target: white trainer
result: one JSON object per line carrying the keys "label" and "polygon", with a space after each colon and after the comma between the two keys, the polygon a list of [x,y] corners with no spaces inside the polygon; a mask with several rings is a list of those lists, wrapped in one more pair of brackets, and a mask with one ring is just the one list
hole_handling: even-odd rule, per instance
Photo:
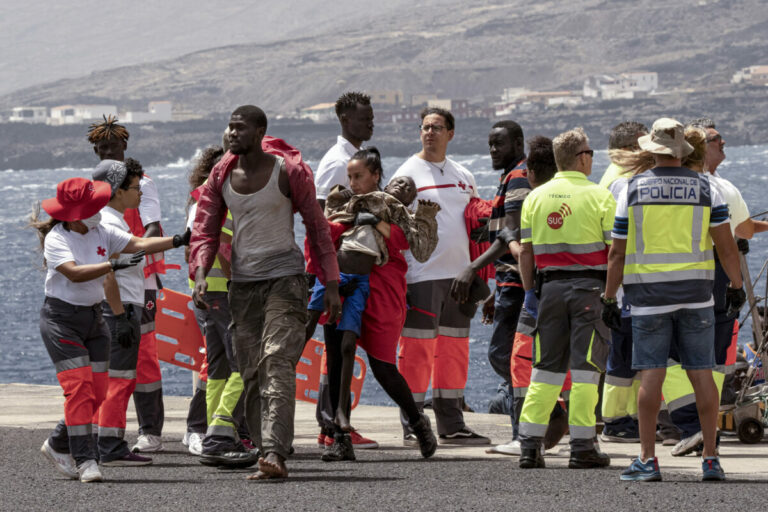
{"label": "white trainer", "polygon": [[186,432],[183,437],[181,441],[182,445],[186,446],[187,448],[189,445],[189,436],[193,433],[187,432]]}
{"label": "white trainer", "polygon": [[695,451],[699,444],[703,443],[703,433],[700,431],[690,437],[684,438],[673,447],[671,451],[671,456],[684,456]]}
{"label": "white trainer", "polygon": [[163,446],[161,437],[159,436],[147,434],[142,434],[138,436],[136,444],[132,447],[131,451],[135,453],[140,452],[158,452],[163,451]]}
{"label": "white trainer", "polygon": [[84,483],[95,482],[100,482],[104,480],[97,463],[95,460],[87,460],[78,466],[78,470],[80,481]]}
{"label": "white trainer", "polygon": [[75,461],[70,454],[55,451],[49,444],[47,439],[46,439],[40,449],[41,453],[47,458],[54,463],[55,467],[60,473],[71,479],[77,479],[79,476]]}
{"label": "white trainer", "polygon": [[505,444],[501,444],[494,447],[494,452],[507,455],[513,455],[517,456],[521,455],[521,446],[520,441],[515,439]]}
{"label": "white trainer", "polygon": [[202,451],[203,435],[198,433],[189,433],[187,440],[188,442],[188,450],[190,454],[198,456],[202,455]]}

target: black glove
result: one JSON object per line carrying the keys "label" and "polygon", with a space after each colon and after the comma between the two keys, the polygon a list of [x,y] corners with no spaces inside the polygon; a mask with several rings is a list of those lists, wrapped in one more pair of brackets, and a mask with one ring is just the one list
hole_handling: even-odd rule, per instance
{"label": "black glove", "polygon": [[134,327],[125,312],[116,316],[116,335],[118,343],[124,348],[129,348],[132,346],[134,339]]}
{"label": "black glove", "polygon": [[191,231],[188,227],[187,230],[181,235],[177,234],[173,236],[173,248],[177,248],[181,246],[188,246],[190,242],[191,235]]}
{"label": "black glove", "polygon": [[737,315],[746,301],[746,294],[743,288],[732,288],[729,286],[726,290],[726,297],[727,315],[730,317]]}
{"label": "black glove", "polygon": [[621,310],[619,307],[618,302],[614,301],[612,302],[603,302],[603,309],[601,315],[602,319],[606,326],[613,330],[621,330]]}
{"label": "black glove", "polygon": [[470,239],[476,243],[489,242],[489,233],[487,225],[489,218],[486,217],[482,217],[477,219],[481,225],[479,227],[475,228],[470,231]]}
{"label": "black glove", "polygon": [[146,252],[142,250],[132,254],[122,254],[117,258],[110,259],[109,262],[112,267],[113,272],[114,271],[134,266],[138,264],[143,260]]}
{"label": "black glove", "polygon": [[739,238],[736,241],[736,242],[738,249],[741,253],[745,255],[749,253],[749,243],[747,239],[743,239]]}
{"label": "black glove", "polygon": [[512,230],[507,227],[505,227],[498,232],[497,237],[507,246],[513,241],[519,240],[520,234],[520,230],[516,228],[516,229]]}
{"label": "black glove", "polygon": [[356,215],[354,224],[358,226],[365,225],[370,225],[374,226],[381,222],[381,219],[375,215],[369,212],[361,211]]}

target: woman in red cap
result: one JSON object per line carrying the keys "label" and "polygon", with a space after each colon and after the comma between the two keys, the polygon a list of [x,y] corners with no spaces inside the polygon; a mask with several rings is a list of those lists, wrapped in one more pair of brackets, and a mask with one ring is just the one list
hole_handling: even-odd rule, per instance
{"label": "woman in red cap", "polygon": [[[41,334],[65,395],[65,418],[57,426],[41,448],[42,453],[54,463],[58,471],[71,478],[87,482],[103,480],[97,464],[98,457],[91,425],[106,391],[110,335],[101,313],[101,304],[104,298],[103,281],[108,273],[135,265],[142,261],[145,253],[152,253],[188,244],[188,236],[138,238],[110,226],[100,225],[100,210],[109,202],[112,191],[109,183],[78,178],[70,178],[58,184],[56,197],[42,201],[42,208],[52,217],[46,221],[38,221],[34,215],[32,226],[37,229],[43,248],[47,273],[45,281],[45,298],[40,317]],[[117,258],[109,259],[115,253],[124,253]]]}

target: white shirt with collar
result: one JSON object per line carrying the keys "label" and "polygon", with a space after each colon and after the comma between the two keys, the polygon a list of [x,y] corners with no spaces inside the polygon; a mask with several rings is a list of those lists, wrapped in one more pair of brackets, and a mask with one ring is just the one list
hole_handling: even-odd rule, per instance
{"label": "white shirt with collar", "polygon": [[347,170],[347,165],[352,156],[359,150],[353,144],[340,135],[337,138],[337,143],[328,150],[319,163],[315,176],[316,195],[317,199],[325,200],[333,187],[336,185],[342,185],[349,189]]}
{"label": "white shirt with collar", "polygon": [[438,228],[438,243],[430,258],[424,263],[417,262],[408,251],[405,255],[408,266],[406,279],[409,284],[425,281],[453,278],[470,264],[469,241],[464,216],[464,212],[471,197],[479,197],[474,177],[466,168],[449,158],[442,162],[431,163],[414,154],[393,174],[392,179],[403,176],[411,177],[414,181],[417,189],[417,199],[429,200],[438,203],[441,208],[436,217]]}

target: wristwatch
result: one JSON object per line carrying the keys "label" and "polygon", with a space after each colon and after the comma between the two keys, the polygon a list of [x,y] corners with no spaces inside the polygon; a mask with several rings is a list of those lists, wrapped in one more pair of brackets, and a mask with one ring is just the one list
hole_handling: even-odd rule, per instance
{"label": "wristwatch", "polygon": [[617,300],[614,296],[614,298],[607,298],[603,292],[600,296],[600,299],[602,304],[607,306],[608,305],[617,304]]}

